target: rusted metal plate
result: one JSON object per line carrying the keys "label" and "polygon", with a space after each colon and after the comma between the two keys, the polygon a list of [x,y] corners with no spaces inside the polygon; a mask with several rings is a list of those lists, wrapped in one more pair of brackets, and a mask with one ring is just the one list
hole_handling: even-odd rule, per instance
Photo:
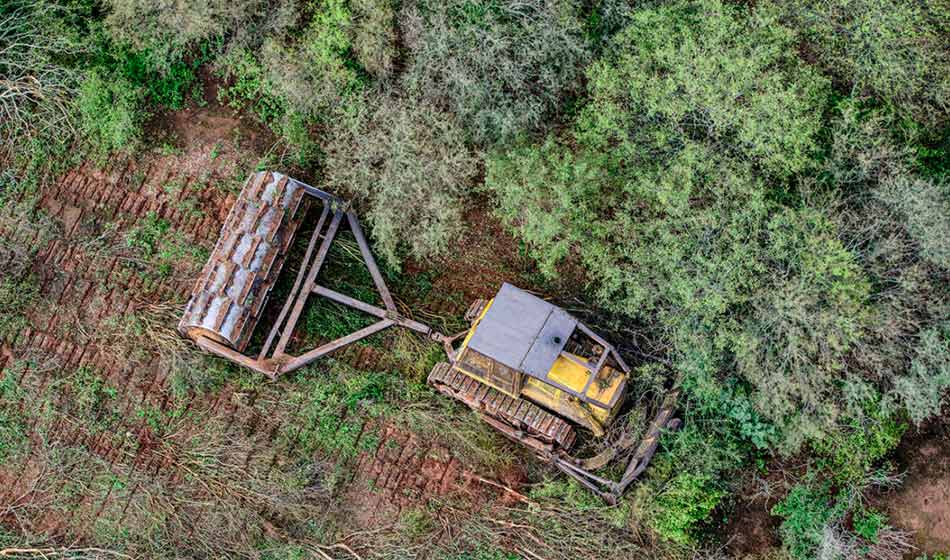
{"label": "rusted metal plate", "polygon": [[302,219],[305,189],[302,184],[279,173],[259,172],[249,178],[223,226],[217,243],[196,284],[179,325],[181,333],[195,340],[203,336],[243,352],[247,345]]}

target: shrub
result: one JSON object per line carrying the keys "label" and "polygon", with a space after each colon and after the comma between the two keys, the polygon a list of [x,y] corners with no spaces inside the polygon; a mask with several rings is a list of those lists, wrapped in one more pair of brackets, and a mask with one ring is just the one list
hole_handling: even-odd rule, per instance
{"label": "shrub", "polygon": [[246,49],[233,49],[217,61],[217,72],[228,81],[228,86],[219,89],[219,99],[236,108],[247,106],[266,124],[272,125],[285,115],[286,103],[281,96],[272,80],[268,77],[266,69],[252,52]]}
{"label": "shrub", "polygon": [[474,142],[485,145],[510,139],[521,132],[545,129],[557,116],[562,102],[578,92],[582,82],[582,73],[589,56],[578,9],[571,3],[531,0],[524,1],[414,0],[405,4],[398,18],[409,53],[409,63],[402,81],[411,94],[455,115]]}
{"label": "shrub", "polygon": [[876,543],[882,530],[887,527],[887,518],[886,514],[872,508],[856,512],[853,518],[853,524],[855,533],[866,540],[872,543]]}
{"label": "shrub", "polygon": [[837,106],[832,128],[832,149],[825,165],[832,187],[842,189],[847,195],[834,211],[843,242],[852,247],[874,288],[873,303],[866,334],[854,347],[852,362],[885,396],[880,405],[891,411],[895,402],[908,410],[911,420],[918,424],[937,412],[948,383],[943,367],[946,344],[942,341],[941,326],[947,313],[946,298],[948,293],[944,275],[946,267],[946,240],[950,235],[944,214],[948,198],[945,186],[938,177],[926,179],[914,172],[912,150],[899,147],[892,131],[901,130],[893,113],[859,100],[845,100]]}
{"label": "shrub", "polygon": [[644,481],[639,482],[634,497],[634,507],[641,512],[646,524],[664,538],[674,542],[686,544],[697,542],[702,527],[711,521],[712,513],[729,491],[730,473],[744,464],[744,453],[730,425],[715,420],[706,422],[700,414],[693,414],[680,431],[664,435],[662,442],[662,451],[655,456]]}
{"label": "shrub", "polygon": [[918,344],[907,374],[896,377],[894,381],[894,390],[897,397],[906,409],[911,420],[918,426],[925,420],[940,413],[948,390],[950,390],[950,322],[946,321],[920,333]]}
{"label": "shrub", "polygon": [[329,186],[339,191],[353,190],[367,202],[366,215],[380,252],[390,264],[397,265],[401,246],[413,257],[424,258],[445,253],[460,230],[466,191],[476,172],[477,160],[465,145],[462,133],[451,117],[426,103],[413,104],[387,97],[375,109],[342,122],[327,147],[326,178]]}
{"label": "shrub", "polygon": [[950,107],[950,50],[945,39],[946,7],[937,0],[925,0],[918,2],[902,2],[898,0],[808,0],[794,3],[776,2],[804,33],[803,40],[818,64],[844,82],[845,87],[871,92],[895,105],[905,113],[926,122],[946,121]]}
{"label": "shrub", "polygon": [[779,528],[783,543],[793,557],[799,560],[811,560],[814,556],[814,552],[822,543],[827,528],[844,514],[843,503],[832,499],[829,484],[805,484],[796,484],[784,499],[772,508],[771,514],[784,518]]}
{"label": "shrub", "polygon": [[144,93],[142,89],[118,76],[105,75],[99,70],[93,70],[88,73],[83,81],[77,101],[80,117],[80,128],[83,134],[99,153],[104,154],[117,150],[132,147],[139,141],[141,134],[141,125],[145,116],[141,108]]}
{"label": "shrub", "polygon": [[814,443],[815,452],[821,457],[819,461],[838,483],[857,487],[872,474],[874,466],[897,446],[906,428],[906,424],[901,422],[882,407],[880,398],[873,398],[864,402],[864,409],[861,414],[856,414],[845,419],[835,436],[824,438]]}
{"label": "shrub", "polygon": [[[294,35],[296,41],[277,35],[266,39],[260,49],[233,48],[217,61],[216,72],[228,81],[228,85],[220,90],[219,97],[235,107],[248,106],[289,145],[295,163],[303,167],[314,163],[321,154],[314,137],[318,129],[331,126],[340,119],[359,110],[365,83],[364,73],[354,58],[352,38],[356,32],[365,29],[361,25],[365,20],[370,25],[382,26],[375,18],[385,16],[375,11],[370,15],[362,13],[357,23],[346,0],[328,0],[313,3],[311,19],[303,31]],[[377,66],[388,64],[381,60],[374,60]],[[367,10],[370,0],[359,5]],[[365,56],[384,56],[376,51]]]}
{"label": "shrub", "polygon": [[692,542],[695,525],[708,520],[712,511],[726,493],[721,490],[709,488],[713,480],[707,475],[698,476],[690,473],[682,473],[673,478],[656,498],[660,512],[651,518],[651,526],[661,536],[669,540],[685,544]]}
{"label": "shrub", "polygon": [[721,151],[747,157],[776,175],[789,175],[808,166],[816,149],[815,140],[820,124],[820,112],[827,94],[825,81],[794,56],[795,35],[763,10],[753,12],[714,0],[676,2],[656,8],[636,11],[629,25],[613,39],[612,54],[593,64],[588,71],[592,101],[585,110],[581,126],[584,141],[595,147],[631,150],[638,145],[651,144],[651,156],[662,157],[674,152],[685,138],[702,138]]}
{"label": "shrub", "polygon": [[254,47],[259,45],[263,37],[285,31],[296,23],[299,6],[299,0],[207,0],[199,2],[167,2],[163,0],[108,0],[110,10],[105,22],[110,34],[118,43],[129,45],[135,50],[145,54],[147,66],[162,75],[167,75],[182,55],[202,42],[218,37],[229,37],[229,48]]}
{"label": "shrub", "polygon": [[61,64],[60,59],[75,55],[82,46],[75,36],[65,32],[58,23],[58,17],[63,11],[56,4],[44,1],[9,0],[0,5],[0,115],[0,153],[14,151],[17,145],[26,144],[29,139],[48,134],[60,135],[74,127],[74,114],[70,101],[75,95],[80,81],[79,71]]}
{"label": "shrub", "polygon": [[902,216],[903,223],[912,239],[916,242],[920,257],[946,270],[950,270],[950,183],[916,177],[906,173],[902,173],[886,178],[873,193]]}
{"label": "shrub", "polygon": [[327,117],[324,113],[337,109],[347,96],[359,91],[362,86],[362,79],[350,55],[352,48],[349,32],[353,25],[351,13],[345,0],[326,0],[315,4],[315,10],[307,28],[296,43],[287,48],[275,39],[268,40],[262,49],[261,60],[271,86],[287,103],[289,108],[309,118]]}
{"label": "shrub", "polygon": [[818,438],[835,429],[838,412],[836,382],[845,371],[845,359],[852,346],[862,335],[869,311],[866,303],[870,287],[853,254],[842,246],[833,225],[822,213],[812,209],[778,211],[767,223],[764,258],[769,264],[769,280],[759,288],[750,301],[752,309],[736,339],[735,353],[738,372],[757,389],[754,399],[758,409],[787,435],[784,446],[795,450],[806,437]]}
{"label": "shrub", "polygon": [[350,34],[355,58],[363,69],[377,79],[386,79],[393,73],[397,55],[396,11],[393,0],[350,0],[354,23]]}

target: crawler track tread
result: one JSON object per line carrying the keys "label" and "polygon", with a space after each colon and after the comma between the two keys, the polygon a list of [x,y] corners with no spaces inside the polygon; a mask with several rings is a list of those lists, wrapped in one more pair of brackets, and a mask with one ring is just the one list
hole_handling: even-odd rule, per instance
{"label": "crawler track tread", "polygon": [[439,391],[464,403],[474,410],[504,425],[500,426],[495,422],[490,423],[508,436],[532,447],[539,451],[549,452],[569,449],[575,441],[576,434],[573,426],[565,420],[524,399],[515,399],[454,369],[449,363],[442,362],[435,365],[429,375],[428,382]]}

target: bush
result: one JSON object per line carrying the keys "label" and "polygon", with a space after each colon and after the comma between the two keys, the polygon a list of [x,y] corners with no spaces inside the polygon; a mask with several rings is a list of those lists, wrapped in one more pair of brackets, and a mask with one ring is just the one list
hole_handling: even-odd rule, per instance
{"label": "bush", "polygon": [[946,270],[950,270],[950,183],[941,183],[903,173],[889,177],[880,183],[874,194],[902,216],[904,225],[912,239],[916,242],[920,257]]}
{"label": "bush", "polygon": [[907,374],[899,376],[894,380],[894,391],[898,399],[904,406],[911,420],[919,427],[924,420],[940,413],[947,393],[950,388],[950,322],[945,321],[939,325],[920,332],[918,345]]}
{"label": "bush", "polygon": [[776,175],[784,176],[805,169],[815,151],[821,111],[827,94],[825,81],[799,61],[794,52],[795,35],[764,11],[749,11],[713,0],[675,2],[658,8],[636,11],[629,26],[613,38],[613,54],[593,64],[588,71],[592,101],[585,110],[581,128],[585,143],[605,149],[612,146],[636,155],[635,146],[650,145],[650,156],[664,158],[677,151],[683,140],[701,138],[715,146],[717,150],[750,159]]}
{"label": "bush", "polygon": [[827,528],[844,514],[843,502],[832,499],[829,484],[806,484],[795,485],[784,499],[772,508],[771,514],[784,518],[779,530],[782,536],[782,542],[794,558],[800,560],[812,560],[815,551],[822,543]]}
{"label": "bush", "polygon": [[355,58],[363,69],[378,80],[387,79],[393,73],[397,55],[396,11],[393,0],[350,0],[354,23],[350,32]]}
{"label": "bush", "polygon": [[825,165],[832,188],[842,189],[848,196],[832,214],[836,217],[843,242],[852,247],[874,288],[873,302],[865,336],[853,347],[852,362],[885,396],[880,405],[895,413],[894,403],[905,408],[917,425],[939,410],[948,382],[944,371],[946,345],[941,334],[947,311],[948,286],[944,278],[946,268],[945,241],[950,235],[944,214],[948,198],[939,178],[926,179],[913,171],[914,151],[899,147],[893,131],[903,131],[893,113],[861,100],[845,100],[837,106],[832,128],[832,149]]}
{"label": "bush", "polygon": [[847,89],[872,92],[917,119],[931,123],[945,122],[950,108],[950,48],[945,39],[947,7],[938,0],[903,2],[899,0],[807,0],[802,2],[786,2],[776,3],[802,31],[804,43],[816,62],[841,81]]}
{"label": "bush", "polygon": [[860,486],[873,472],[874,466],[896,448],[906,428],[906,424],[901,422],[882,407],[880,398],[865,400],[863,413],[844,419],[835,437],[827,437],[814,443],[815,452],[820,456],[819,462],[837,483],[852,486]]}
{"label": "bush", "polygon": [[351,58],[352,46],[348,32],[352,27],[352,15],[345,0],[326,0],[315,4],[316,8],[308,26],[297,43],[287,48],[275,39],[267,40],[262,51],[262,64],[267,71],[268,80],[280,97],[286,100],[289,108],[309,118],[327,117],[324,113],[337,108],[347,96],[359,91],[362,86],[361,76]]}
{"label": "bush", "polygon": [[887,527],[887,515],[872,508],[856,512],[853,518],[853,524],[855,533],[864,539],[872,543],[876,543],[882,530]]}
{"label": "bush", "polygon": [[707,475],[699,476],[689,473],[682,473],[673,478],[656,498],[660,512],[651,518],[651,526],[661,536],[671,541],[686,544],[693,541],[693,532],[697,524],[708,520],[712,512],[726,492],[716,489],[709,489],[713,480]]}
{"label": "bush", "polygon": [[104,154],[117,150],[132,148],[141,138],[141,126],[145,116],[141,108],[144,93],[142,89],[117,76],[106,76],[99,70],[92,70],[87,75],[82,84],[77,101],[80,117],[80,128],[86,138],[99,153]]}
{"label": "bush", "polygon": [[[320,131],[333,126],[337,121],[360,111],[367,79],[354,56],[353,38],[363,32],[382,33],[385,14],[375,11],[368,15],[365,11],[373,5],[372,0],[364,0],[358,5],[363,11],[356,20],[347,0],[327,0],[313,3],[311,19],[303,31],[294,35],[295,41],[279,35],[266,39],[260,49],[233,48],[217,61],[217,72],[229,82],[220,92],[220,97],[234,107],[248,106],[287,143],[294,155],[293,162],[301,166],[312,165],[322,153],[314,137]],[[392,62],[381,59],[386,56],[378,45],[363,53],[375,70],[382,72]]]}
{"label": "bush", "polygon": [[64,31],[58,20],[63,10],[55,4],[41,0],[9,0],[0,5],[0,115],[0,156],[6,152],[11,155],[36,138],[44,135],[61,136],[75,125],[75,116],[70,102],[78,90],[80,74],[76,69],[62,65],[61,59],[74,55],[80,48],[80,43],[75,36]]}
{"label": "bush", "polygon": [[769,279],[750,299],[752,309],[735,341],[736,370],[757,389],[754,399],[759,410],[786,434],[785,448],[796,449],[806,438],[820,438],[836,429],[836,418],[839,412],[836,382],[845,372],[845,360],[854,343],[862,336],[870,312],[866,304],[870,287],[854,256],[842,246],[832,223],[821,213],[812,209],[778,211],[771,217],[766,227],[765,251],[763,257],[769,264]]}
{"label": "bush", "polygon": [[273,126],[285,115],[286,104],[273,81],[268,77],[266,68],[251,51],[246,49],[233,49],[217,61],[217,72],[228,82],[227,86],[219,90],[219,98],[234,108],[248,107],[265,123]]}
{"label": "bush", "polygon": [[634,497],[634,504],[647,525],[665,539],[684,544],[697,542],[702,527],[710,522],[713,511],[727,494],[732,472],[743,465],[745,454],[729,424],[717,420],[705,421],[700,414],[692,414],[680,431],[664,435],[662,442],[662,451],[656,455],[643,481],[639,482]]}
{"label": "bush", "polygon": [[167,2],[163,0],[108,0],[110,10],[105,22],[111,36],[120,44],[130,45],[133,49],[146,55],[146,66],[164,76],[171,72],[175,63],[182,59],[182,55],[201,43],[217,37],[229,37],[228,48],[257,47],[265,36],[283,32],[295,24],[300,6],[299,0],[206,0],[198,2]]}
{"label": "bush", "polygon": [[477,160],[465,145],[463,135],[450,116],[425,103],[413,104],[387,97],[374,110],[356,116],[341,123],[327,148],[326,179],[330,188],[339,191],[353,190],[367,202],[366,216],[380,252],[390,264],[398,265],[400,248],[405,247],[410,255],[418,259],[446,253],[460,230],[466,191],[477,170]]}
{"label": "bush", "polygon": [[410,93],[456,116],[474,142],[484,145],[511,139],[519,133],[546,129],[558,115],[563,101],[580,92],[584,66],[590,58],[578,8],[572,3],[531,0],[524,1],[414,0],[405,4],[398,18],[409,52],[409,63],[402,81]]}

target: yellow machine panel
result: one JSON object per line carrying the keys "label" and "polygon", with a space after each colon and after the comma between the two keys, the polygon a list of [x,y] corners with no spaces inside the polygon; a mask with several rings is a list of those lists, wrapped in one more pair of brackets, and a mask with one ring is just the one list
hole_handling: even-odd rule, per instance
{"label": "yellow machine panel", "polygon": [[[624,374],[606,365],[599,370],[595,379],[590,381],[591,369],[580,364],[592,362],[588,357],[564,352],[555,359],[547,375],[547,381],[523,374],[468,348],[469,343],[495,300],[489,300],[465,337],[458,351],[459,358],[454,367],[464,374],[490,386],[513,398],[524,398],[572,421],[599,436],[604,433],[604,427],[610,423],[620,406],[626,383]],[[562,389],[559,385],[575,393]],[[583,394],[583,399],[575,394]]]}

